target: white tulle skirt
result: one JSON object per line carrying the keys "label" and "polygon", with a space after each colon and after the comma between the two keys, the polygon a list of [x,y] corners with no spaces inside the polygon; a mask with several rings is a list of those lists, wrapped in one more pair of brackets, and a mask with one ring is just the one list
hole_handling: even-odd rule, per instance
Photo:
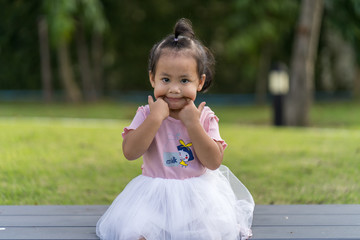
{"label": "white tulle skirt", "polygon": [[99,220],[96,227],[96,233],[102,240],[134,240],[143,238],[147,240],[224,240],[247,239],[252,235],[250,229],[252,222],[254,203],[252,196],[246,188],[231,172],[227,167],[222,166],[217,170],[213,171],[209,170],[201,176],[183,180],[171,179],[153,178],[141,175],[131,181]]}

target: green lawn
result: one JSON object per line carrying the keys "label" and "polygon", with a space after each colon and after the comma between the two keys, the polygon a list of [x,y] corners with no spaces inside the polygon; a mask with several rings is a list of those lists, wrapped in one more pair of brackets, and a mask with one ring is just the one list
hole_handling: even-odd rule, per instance
{"label": "green lawn", "polygon": [[[0,205],[5,204],[109,204],[131,179],[140,173],[141,160],[129,162],[122,155],[121,144],[122,140],[121,133],[124,126],[128,125],[136,110],[136,104],[105,103],[73,106],[62,104],[48,105],[31,103],[21,104],[0,103]],[[222,136],[230,146],[225,152],[224,164],[228,166],[251,191],[257,204],[331,203],[358,203],[360,199],[360,170],[359,166],[360,156],[360,104],[350,103],[316,104],[312,111],[312,126],[308,128],[275,128],[271,126],[271,112],[269,106],[260,107],[238,106],[213,108],[219,117]]]}
{"label": "green lawn", "polygon": [[[129,103],[104,102],[93,104],[82,104],[78,105],[58,104],[20,103],[0,103],[0,117],[47,117],[56,118],[60,117],[79,118],[112,119],[132,119],[137,108],[138,104]],[[360,129],[360,102],[337,102],[333,103],[329,103],[315,104],[311,110],[311,118],[310,122],[311,126],[319,127],[344,128],[356,128]],[[265,125],[271,125],[272,114],[271,106],[211,106],[222,122],[238,124]]]}

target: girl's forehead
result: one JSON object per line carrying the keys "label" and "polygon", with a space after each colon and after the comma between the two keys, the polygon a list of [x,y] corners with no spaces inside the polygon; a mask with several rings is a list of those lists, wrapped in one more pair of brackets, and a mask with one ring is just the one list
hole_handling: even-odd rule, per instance
{"label": "girl's forehead", "polygon": [[166,48],[161,50],[160,57],[164,56],[171,57],[177,57],[181,56],[190,57],[194,57],[194,50],[190,49],[179,49],[181,50]]}
{"label": "girl's forehead", "polygon": [[155,66],[154,73],[164,73],[162,72],[168,73],[168,71],[173,72],[173,74],[191,74],[189,75],[197,74],[197,62],[191,50],[192,49],[183,49],[179,50],[167,49],[163,49],[160,53],[159,57]]}
{"label": "girl's forehead", "polygon": [[191,52],[187,51],[169,51],[162,54],[161,54],[158,60],[158,64],[160,67],[160,63],[163,67],[164,65],[169,66],[173,64],[180,64],[178,63],[187,64],[191,64],[189,65],[197,64],[196,59]]}
{"label": "girl's forehead", "polygon": [[158,60],[158,66],[156,67],[164,66],[168,67],[170,66],[177,65],[181,66],[185,64],[186,66],[195,65],[196,68],[196,60],[193,55],[190,54],[185,52],[169,52],[167,53],[161,54]]}

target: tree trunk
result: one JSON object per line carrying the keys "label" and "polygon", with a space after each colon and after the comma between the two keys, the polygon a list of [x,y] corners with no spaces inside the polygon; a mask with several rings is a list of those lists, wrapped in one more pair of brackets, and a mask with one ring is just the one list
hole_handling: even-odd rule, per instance
{"label": "tree trunk", "polygon": [[356,72],[353,84],[353,93],[354,99],[359,100],[360,100],[360,66],[357,66],[356,68]]}
{"label": "tree trunk", "polygon": [[104,92],[103,73],[103,37],[101,33],[94,32],[92,36],[92,53],[93,73],[93,78],[95,85],[95,87],[99,97],[103,96]]}
{"label": "tree trunk", "polygon": [[323,0],[302,0],[301,7],[292,54],[290,78],[290,90],[285,101],[285,121],[286,125],[295,126],[306,126],[309,122],[309,111],[312,103],[314,82],[314,67],[316,58],[319,35],[323,9]]}
{"label": "tree trunk", "polygon": [[259,61],[258,68],[257,78],[256,89],[256,102],[259,106],[266,103],[268,80],[268,76],[270,68],[271,58],[271,51],[270,46],[266,45],[265,45],[262,50]]}
{"label": "tree trunk", "polygon": [[48,29],[48,25],[46,19],[43,17],[41,17],[38,22],[39,46],[40,52],[41,71],[42,81],[43,97],[46,103],[47,102],[51,102],[53,98],[52,80],[52,76],[51,63],[49,46]]}
{"label": "tree trunk", "polygon": [[62,41],[63,42],[60,42],[57,48],[57,52],[59,64],[60,76],[61,79],[65,90],[66,96],[67,101],[72,102],[80,102],[81,100],[81,93],[74,79],[74,76],[69,55],[69,51],[68,46],[66,42]]}
{"label": "tree trunk", "polygon": [[80,68],[80,72],[83,88],[84,96],[86,101],[95,101],[97,98],[97,96],[93,80],[92,70],[90,64],[90,59],[88,51],[88,48],[85,37],[85,33],[81,22],[77,23],[76,35],[77,51]]}

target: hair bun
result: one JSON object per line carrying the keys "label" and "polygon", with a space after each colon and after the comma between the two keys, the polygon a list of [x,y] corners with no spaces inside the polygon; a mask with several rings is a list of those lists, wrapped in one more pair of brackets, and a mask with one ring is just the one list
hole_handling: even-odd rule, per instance
{"label": "hair bun", "polygon": [[156,43],[152,48],[150,52],[149,57],[148,69],[151,74],[155,75],[156,71],[157,63],[164,49],[177,52],[182,51],[189,51],[196,61],[198,77],[201,78],[204,73],[206,75],[205,82],[200,92],[205,92],[210,86],[213,80],[215,71],[214,70],[215,64],[215,60],[213,55],[209,49],[205,46],[197,39],[193,30],[191,21],[184,18],[180,18],[176,23],[174,27],[174,34],[170,34],[162,40]]}
{"label": "hair bun", "polygon": [[180,18],[182,19],[178,20],[174,28],[174,32],[175,38],[178,38],[179,35],[183,36],[188,37],[192,39],[195,37],[195,34],[192,28],[192,24],[190,20],[184,18]]}

